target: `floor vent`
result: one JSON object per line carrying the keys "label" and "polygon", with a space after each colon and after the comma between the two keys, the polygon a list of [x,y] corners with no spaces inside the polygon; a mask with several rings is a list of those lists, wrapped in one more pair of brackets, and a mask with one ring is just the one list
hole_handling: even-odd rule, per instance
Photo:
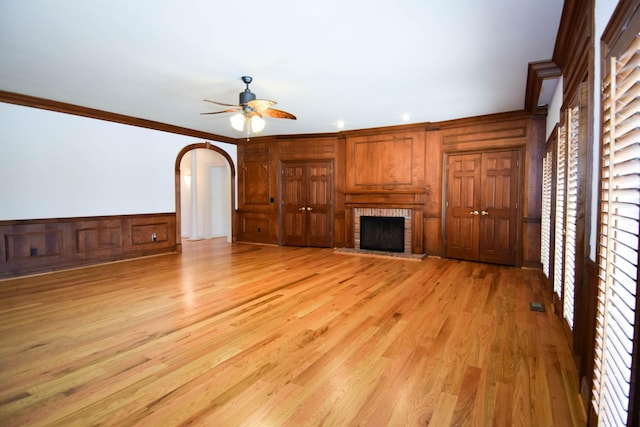
{"label": "floor vent", "polygon": [[543,312],[545,311],[543,303],[537,302],[531,302],[530,305],[530,310],[533,311],[539,312]]}

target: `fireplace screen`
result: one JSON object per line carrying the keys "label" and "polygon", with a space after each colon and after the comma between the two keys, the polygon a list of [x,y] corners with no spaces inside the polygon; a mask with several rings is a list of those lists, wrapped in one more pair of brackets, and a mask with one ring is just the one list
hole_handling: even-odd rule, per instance
{"label": "fireplace screen", "polygon": [[404,252],[404,218],[402,217],[360,216],[360,249],[366,249],[393,252]]}

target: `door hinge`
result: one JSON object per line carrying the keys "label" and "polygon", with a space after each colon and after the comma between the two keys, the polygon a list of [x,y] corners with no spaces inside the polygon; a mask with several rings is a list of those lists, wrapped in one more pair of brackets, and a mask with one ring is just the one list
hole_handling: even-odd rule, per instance
{"label": "door hinge", "polygon": [[515,207],[517,210],[518,206],[518,202],[515,203]]}
{"label": "door hinge", "polygon": [[445,207],[448,208],[448,202],[449,201],[445,202]]}

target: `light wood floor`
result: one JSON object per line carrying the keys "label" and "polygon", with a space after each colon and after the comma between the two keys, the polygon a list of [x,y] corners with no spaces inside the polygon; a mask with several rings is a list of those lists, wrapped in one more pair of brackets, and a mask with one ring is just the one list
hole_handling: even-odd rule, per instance
{"label": "light wood floor", "polygon": [[184,243],[182,255],[169,255],[0,282],[0,425],[86,425],[329,426],[493,425],[556,426],[584,425],[577,393],[577,378],[559,320],[551,313],[530,312],[529,302],[541,301],[550,306],[537,271],[439,259],[416,261],[333,253],[332,249],[318,249],[231,244],[217,240]]}

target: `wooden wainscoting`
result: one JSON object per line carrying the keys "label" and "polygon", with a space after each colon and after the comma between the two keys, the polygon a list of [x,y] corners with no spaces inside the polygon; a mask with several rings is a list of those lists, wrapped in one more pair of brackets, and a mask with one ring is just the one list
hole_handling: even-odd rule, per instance
{"label": "wooden wainscoting", "polygon": [[149,214],[29,220],[7,221],[0,221],[0,278],[12,277],[98,263],[176,251],[176,224],[175,213]]}

